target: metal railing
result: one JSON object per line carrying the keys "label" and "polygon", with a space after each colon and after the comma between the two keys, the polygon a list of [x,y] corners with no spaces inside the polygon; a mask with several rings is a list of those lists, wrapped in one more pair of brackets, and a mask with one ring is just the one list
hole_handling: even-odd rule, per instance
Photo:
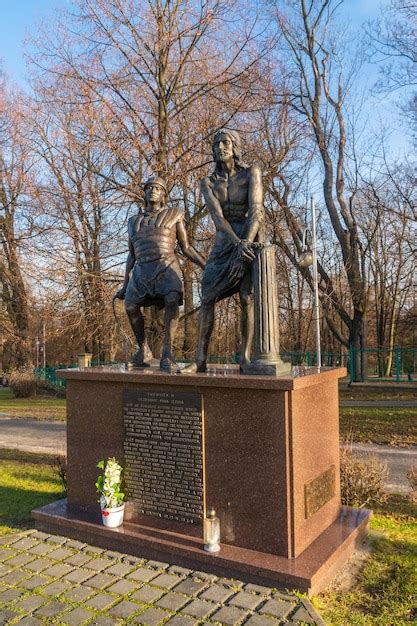
{"label": "metal railing", "polygon": [[[360,358],[363,364],[363,374],[361,379],[363,382],[382,381],[399,383],[408,382],[417,382],[417,348],[413,347],[375,348],[370,348],[358,350],[351,346],[348,351],[340,352],[322,351],[322,365],[333,367],[346,367],[351,381],[358,380],[357,364]],[[59,388],[66,388],[66,380],[56,377],[56,372],[60,369],[78,367],[74,364],[68,365],[59,364],[55,366],[39,367],[34,369],[34,373],[37,378],[52,387]],[[310,351],[284,351],[280,355],[285,362],[289,362],[294,366],[304,365],[308,367],[317,366],[316,352]],[[238,355],[234,354],[230,356],[218,355],[211,355],[208,363],[215,364],[238,363]],[[92,361],[91,366],[104,365],[118,365],[116,361]]]}

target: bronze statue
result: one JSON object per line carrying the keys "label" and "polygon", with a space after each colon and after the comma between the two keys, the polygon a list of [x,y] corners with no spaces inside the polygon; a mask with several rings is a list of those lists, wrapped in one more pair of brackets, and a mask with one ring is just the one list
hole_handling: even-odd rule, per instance
{"label": "bronze statue", "polygon": [[249,363],[254,324],[251,265],[256,256],[254,242],[264,243],[264,220],[263,195],[261,171],[258,165],[248,166],[241,161],[241,144],[239,135],[235,130],[223,129],[216,133],[213,140],[213,154],[216,165],[213,174],[201,180],[201,189],[208,209],[216,227],[216,238],[203,275],[202,288],[202,300],[199,319],[199,338],[195,365],[186,369],[201,372],[207,371],[207,354],[214,323],[215,303],[238,292],[242,308],[241,319],[241,337],[240,364],[242,368]]}
{"label": "bronze statue", "polygon": [[167,208],[167,185],[161,177],[152,177],[145,183],[144,188],[146,203],[145,208],[128,220],[129,248],[124,283],[121,289],[117,292],[116,297],[125,300],[125,308],[138,344],[138,349],[133,358],[133,366],[144,367],[148,366],[144,359],[145,341],[144,316],[140,307],[156,306],[165,309],[164,320],[165,331],[162,354],[160,364],[161,369],[169,370],[174,362],[172,351],[172,347],[176,332],[179,314],[179,306],[182,302],[183,294],[183,286],[178,259],[175,253],[175,248],[177,241],[185,256],[204,269],[205,261],[189,243],[182,214],[178,208]]}

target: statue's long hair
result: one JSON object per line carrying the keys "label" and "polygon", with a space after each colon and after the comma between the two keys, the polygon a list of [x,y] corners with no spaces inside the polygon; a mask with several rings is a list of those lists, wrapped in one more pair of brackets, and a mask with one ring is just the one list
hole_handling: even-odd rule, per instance
{"label": "statue's long hair", "polygon": [[[212,144],[213,156],[213,160],[215,160],[214,147],[215,142],[221,134],[227,135],[230,139],[232,143],[234,160],[236,169],[240,170],[248,168],[248,165],[242,161],[242,157],[241,140],[238,132],[227,128],[222,128],[216,132],[213,138]],[[212,181],[218,177],[222,175],[222,167],[220,162],[216,161],[215,168],[210,178]]]}

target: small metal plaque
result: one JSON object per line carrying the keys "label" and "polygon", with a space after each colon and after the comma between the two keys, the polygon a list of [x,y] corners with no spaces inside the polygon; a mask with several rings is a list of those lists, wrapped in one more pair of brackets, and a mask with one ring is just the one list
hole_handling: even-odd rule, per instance
{"label": "small metal plaque", "polygon": [[330,468],[308,483],[305,484],[305,517],[308,519],[323,506],[334,497],[336,485],[335,467],[333,464]]}

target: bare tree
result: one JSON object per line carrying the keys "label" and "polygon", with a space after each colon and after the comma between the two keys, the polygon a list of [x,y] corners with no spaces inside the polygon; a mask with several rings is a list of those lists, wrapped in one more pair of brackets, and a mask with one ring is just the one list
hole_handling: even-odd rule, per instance
{"label": "bare tree", "polygon": [[25,244],[32,235],[32,220],[30,214],[30,206],[34,183],[33,177],[34,157],[30,150],[26,127],[22,113],[22,105],[20,96],[9,91],[4,79],[0,85],[0,290],[0,295],[3,313],[1,330],[6,336],[10,345],[11,364],[19,367],[30,364],[31,358],[29,346],[29,292],[21,258],[25,256]]}
{"label": "bare tree", "polygon": [[[368,294],[366,259],[358,227],[355,206],[358,171],[354,168],[352,177],[348,177],[351,162],[355,164],[354,155],[348,158],[348,135],[346,117],[346,98],[350,83],[353,78],[352,69],[345,66],[332,29],[332,18],[337,5],[333,0],[321,0],[313,3],[306,0],[295,0],[287,3],[288,11],[281,11],[277,4],[275,16],[286,45],[288,60],[292,69],[292,77],[287,94],[289,104],[304,122],[319,156],[320,170],[316,167],[315,176],[322,172],[324,202],[331,227],[333,243],[340,248],[350,301],[346,308],[335,289],[332,277],[321,263],[319,270],[323,309],[330,328],[341,343],[350,345],[357,349],[358,359],[356,370],[360,379],[363,365],[359,357],[366,344],[365,320]],[[290,190],[288,182],[281,180],[283,194],[277,199],[283,208],[287,224],[297,249],[300,245],[300,222],[288,202]],[[347,331],[346,336],[333,321],[333,315],[327,312],[330,307],[337,313]],[[296,259],[290,249],[285,249],[291,259],[296,264]],[[312,278],[309,272],[304,270],[305,277],[312,285]]]}

